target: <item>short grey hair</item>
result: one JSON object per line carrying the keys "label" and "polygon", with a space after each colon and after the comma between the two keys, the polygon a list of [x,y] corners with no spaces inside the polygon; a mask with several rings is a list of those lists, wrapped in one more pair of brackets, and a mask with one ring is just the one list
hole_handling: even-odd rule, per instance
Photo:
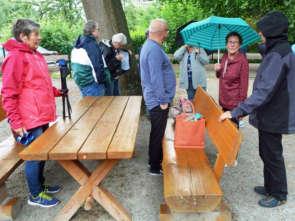
{"label": "short grey hair", "polygon": [[98,27],[98,23],[97,22],[93,20],[90,20],[85,23],[83,31],[84,35],[92,35],[92,32],[96,30],[95,29],[99,28]]}
{"label": "short grey hair", "polygon": [[151,21],[149,27],[149,29],[148,29],[150,33],[154,33],[157,32],[162,31],[161,25],[162,26],[168,26],[168,24],[166,20],[161,18],[157,18],[152,20]]}
{"label": "short grey hair", "polygon": [[112,36],[112,42],[119,43],[122,45],[126,45],[127,43],[127,37],[122,33],[118,33]]}
{"label": "short grey hair", "polygon": [[12,33],[14,37],[16,40],[21,42],[20,35],[23,34],[26,36],[28,36],[33,32],[39,31],[40,27],[41,26],[37,23],[29,19],[18,19],[14,24],[12,29]]}

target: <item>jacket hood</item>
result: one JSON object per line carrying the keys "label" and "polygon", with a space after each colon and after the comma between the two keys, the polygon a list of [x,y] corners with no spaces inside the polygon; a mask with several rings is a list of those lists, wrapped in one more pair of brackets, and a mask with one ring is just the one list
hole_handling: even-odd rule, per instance
{"label": "jacket hood", "polygon": [[282,35],[283,34],[288,32],[288,18],[282,13],[278,11],[273,11],[268,13],[264,16],[257,22],[257,26],[260,31],[261,31],[266,38],[270,38]]}
{"label": "jacket hood", "polygon": [[33,50],[27,45],[21,42],[20,42],[13,38],[10,39],[6,42],[3,44],[3,48],[4,46],[5,50],[10,51],[23,51],[32,52]]}
{"label": "jacket hood", "polygon": [[74,47],[77,48],[81,48],[86,44],[87,44],[92,41],[96,41],[95,37],[91,35],[80,35],[76,41]]}

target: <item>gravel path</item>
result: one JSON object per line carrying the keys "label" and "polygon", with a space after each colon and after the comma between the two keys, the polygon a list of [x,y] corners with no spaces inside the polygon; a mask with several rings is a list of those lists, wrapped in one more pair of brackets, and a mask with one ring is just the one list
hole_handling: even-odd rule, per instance
{"label": "gravel path", "polygon": [[[262,169],[262,164],[258,154],[257,137],[257,131],[247,123],[245,127],[241,128],[244,137],[240,152],[237,166],[233,168],[226,168],[221,182],[226,201],[233,212],[234,220],[239,221],[295,221],[295,153],[294,149],[295,141],[295,135],[285,136],[283,140],[288,179],[289,190],[288,203],[278,208],[272,209],[265,209],[257,206],[257,201],[261,198],[253,192],[253,186],[263,184]],[[134,159],[121,161],[104,181],[103,186],[111,191],[132,214],[133,220],[138,221],[158,221],[159,207],[163,200],[162,177],[149,176],[147,172],[147,149],[150,126],[149,122],[145,116],[141,116],[140,125],[136,143],[136,151]],[[45,173],[48,183],[57,183],[62,184],[64,188],[62,192],[56,195],[62,202],[59,206],[48,209],[43,209],[29,206],[26,204],[27,190],[24,177],[23,166],[20,166],[10,177],[7,181],[9,192],[20,197],[21,207],[16,220],[19,221],[49,221],[60,210],[79,186],[59,165],[54,162],[48,162],[46,168]],[[113,219],[99,205],[95,205],[91,211],[79,210],[72,220],[107,221]],[[69,81],[70,95],[72,105],[79,99],[80,95],[72,80]],[[217,81],[214,79],[208,79],[208,90],[215,99],[217,95]],[[0,140],[9,135],[7,122],[0,124]],[[215,154],[211,142],[207,140],[207,150],[211,160],[214,158]],[[92,162],[87,164],[88,168],[93,168],[99,162]],[[61,114],[61,103],[59,99],[57,102],[58,109],[58,113]],[[58,86],[60,81],[54,80],[54,84]],[[183,91],[178,90],[178,95],[183,94]]]}

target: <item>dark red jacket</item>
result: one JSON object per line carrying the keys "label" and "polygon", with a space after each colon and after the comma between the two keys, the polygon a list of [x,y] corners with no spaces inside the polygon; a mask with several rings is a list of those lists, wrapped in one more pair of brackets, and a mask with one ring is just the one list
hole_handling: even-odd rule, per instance
{"label": "dark red jacket", "polygon": [[227,53],[223,55],[221,62],[221,70],[217,72],[216,71],[216,75],[219,79],[219,104],[224,108],[230,110],[238,106],[239,103],[243,101],[247,98],[248,85],[249,73],[249,65],[247,59],[244,55],[240,53],[235,56],[233,60],[230,60]]}
{"label": "dark red jacket", "polygon": [[10,39],[4,44],[4,48],[9,52],[7,57],[6,57],[2,66],[3,79],[2,90],[1,89],[3,106],[9,120],[10,125],[14,130],[22,127],[28,130],[48,123],[56,119],[56,109],[54,96],[60,95],[59,91],[53,87],[46,62],[43,56],[38,52],[29,48],[26,44],[18,42],[14,39]]}

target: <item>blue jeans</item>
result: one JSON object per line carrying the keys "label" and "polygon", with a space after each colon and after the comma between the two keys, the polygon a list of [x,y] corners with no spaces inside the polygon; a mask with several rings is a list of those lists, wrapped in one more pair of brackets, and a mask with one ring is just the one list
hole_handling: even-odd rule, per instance
{"label": "blue jeans", "polygon": [[104,84],[99,84],[95,82],[82,88],[80,88],[81,92],[83,97],[88,96],[104,96],[105,94],[105,89]]}
{"label": "blue jeans", "polygon": [[[189,79],[189,86],[187,90],[188,98],[191,102],[194,98],[196,91],[197,90],[193,88],[192,79]],[[206,91],[206,87],[202,87],[205,91]]]}
{"label": "blue jeans", "polygon": [[[36,196],[41,192],[43,191],[43,187],[45,179],[43,175],[44,168],[45,164],[45,161],[25,161],[25,174],[29,190],[32,196]],[[48,128],[48,124],[27,131],[31,132],[36,139],[38,137]]]}

